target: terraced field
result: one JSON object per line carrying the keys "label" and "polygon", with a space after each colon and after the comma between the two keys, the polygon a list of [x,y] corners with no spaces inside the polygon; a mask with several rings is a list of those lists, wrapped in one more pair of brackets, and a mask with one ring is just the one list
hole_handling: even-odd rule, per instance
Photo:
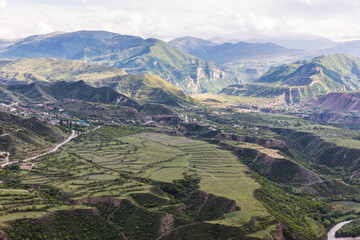
{"label": "terraced field", "polygon": [[0,226],[6,226],[9,221],[21,218],[37,218],[45,215],[51,212],[60,210],[77,209],[86,209],[89,207],[83,206],[60,206],[55,204],[50,204],[44,199],[42,197],[40,193],[36,191],[32,191],[16,189],[0,189],[0,204],[1,208],[0,213]]}
{"label": "terraced field", "polygon": [[[237,158],[228,151],[222,150],[215,145],[204,142],[181,137],[176,137],[165,135],[149,133],[144,133],[133,136],[134,137],[163,144],[165,146],[172,146],[186,154],[185,165],[189,170],[201,176],[200,189],[206,192],[236,200],[242,211],[231,212],[227,214],[225,219],[216,221],[218,223],[240,226],[251,219],[252,216],[264,217],[269,216],[265,208],[253,197],[253,193],[259,186],[248,174],[247,168],[237,160]],[[184,166],[180,164],[177,167],[178,160],[175,160],[170,166],[161,168],[161,174],[166,177],[170,175],[174,172],[180,172],[184,170]],[[155,172],[155,176],[162,176],[154,169],[150,176],[151,178]],[[152,168],[156,168],[155,164]]]}
{"label": "terraced field", "polygon": [[[19,192],[22,199],[6,210],[0,218],[0,223],[25,217],[36,218],[61,208],[70,209],[78,206],[72,205],[71,201],[89,197],[101,196],[122,199],[127,198],[139,207],[145,207],[151,211],[158,211],[155,202],[165,204],[171,200],[171,196],[159,194],[153,184],[141,179],[150,179],[160,182],[171,183],[175,180],[184,179],[184,175],[200,177],[200,190],[236,201],[237,205],[241,210],[226,214],[225,218],[219,218],[208,222],[240,227],[252,220],[264,222],[270,222],[274,219],[267,211],[260,202],[254,198],[253,192],[261,186],[251,177],[250,172],[231,152],[221,149],[217,146],[205,142],[183,137],[176,137],[147,131],[140,133],[123,130],[125,134],[109,133],[109,129],[104,128],[95,131],[87,136],[83,136],[71,144],[65,146],[59,151],[35,160],[36,167],[31,170],[20,171],[19,177],[22,183],[35,186],[39,185],[61,190],[49,198],[45,190],[37,189],[33,192]],[[277,227],[271,224],[263,230],[255,232],[257,238],[267,236]],[[143,199],[152,199],[156,199],[148,205]],[[2,199],[0,194],[0,205]]]}
{"label": "terraced field", "polygon": [[263,206],[253,196],[253,191],[260,187],[250,176],[247,169],[231,152],[219,149],[216,145],[209,144],[205,142],[182,137],[175,137],[161,134],[149,133],[141,133],[134,135],[119,137],[105,143],[102,140],[76,144],[64,147],[63,151],[40,160],[38,168],[28,173],[22,180],[29,184],[39,184],[50,185],[62,189],[65,193],[70,193],[77,199],[89,196],[110,196],[120,198],[125,197],[132,193],[149,192],[151,186],[131,179],[119,179],[119,173],[128,172],[137,176],[165,182],[171,182],[176,179],[182,179],[184,173],[195,174],[201,177],[200,187],[206,192],[236,200],[242,211],[229,213],[225,219],[216,222],[238,226],[250,220],[252,216],[259,216],[264,217],[269,216]]}
{"label": "terraced field", "polygon": [[38,168],[26,172],[22,180],[24,183],[31,184],[36,184],[49,185],[60,189],[64,192],[71,195],[73,199],[77,199],[92,196],[102,196],[123,197],[130,193],[140,192],[150,188],[150,186],[145,186],[145,184],[129,179],[128,180],[120,179],[119,172],[108,167],[100,167],[96,164],[89,162],[93,160],[81,157],[73,152],[79,146],[72,146],[68,147],[65,147],[63,151],[55,154],[47,158],[40,159],[38,163]]}

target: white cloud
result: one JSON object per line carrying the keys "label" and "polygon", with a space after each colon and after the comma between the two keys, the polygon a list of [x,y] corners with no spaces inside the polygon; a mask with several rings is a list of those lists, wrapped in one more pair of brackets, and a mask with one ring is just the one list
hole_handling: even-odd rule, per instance
{"label": "white cloud", "polygon": [[2,9],[6,7],[7,3],[7,1],[5,0],[0,0],[0,9]]}
{"label": "white cloud", "polygon": [[72,31],[84,29],[89,30],[107,30],[124,34],[139,35],[145,37],[154,37],[168,39],[175,37],[190,35],[206,38],[220,37],[241,39],[299,35],[306,36],[320,35],[338,40],[345,38],[360,36],[360,28],[357,23],[360,12],[359,0],[225,0],[131,0],[75,0],[9,0],[6,6],[6,0],[0,0],[0,9],[6,7],[0,16],[0,38],[9,38],[22,37],[32,34],[44,33],[48,31]]}
{"label": "white cloud", "polygon": [[34,30],[33,31],[37,33],[42,34],[49,33],[55,31],[55,29],[54,29],[45,22],[44,21],[40,21],[34,26]]}

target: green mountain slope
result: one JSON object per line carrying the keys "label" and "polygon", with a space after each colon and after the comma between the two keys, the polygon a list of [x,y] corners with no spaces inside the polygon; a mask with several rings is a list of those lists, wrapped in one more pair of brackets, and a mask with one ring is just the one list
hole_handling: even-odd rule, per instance
{"label": "green mountain slope", "polygon": [[195,93],[220,90],[222,86],[231,83],[226,77],[226,74],[213,65],[209,64],[198,58],[184,53],[168,45],[164,42],[156,39],[146,39],[137,45],[130,48],[118,51],[117,47],[104,50],[103,46],[92,48],[83,53],[80,59],[86,59],[88,63],[103,64],[124,69],[128,72],[133,74],[146,73],[156,74],[178,87],[189,93]]}
{"label": "green mountain slope", "polygon": [[54,101],[68,98],[80,100],[88,102],[102,103],[115,105],[126,106],[130,107],[139,108],[140,106],[137,102],[123,95],[108,87],[95,88],[88,85],[83,81],[73,82],[68,82],[62,81],[49,85],[43,85],[34,83],[27,85],[22,84],[18,85],[11,85],[3,87],[0,87],[3,91],[6,97],[11,100],[30,101]]}
{"label": "green mountain slope", "polygon": [[139,37],[123,35],[108,32],[96,31],[80,31],[69,33],[60,33],[32,36],[17,42],[12,45],[0,50],[0,57],[5,58],[37,58],[52,57],[60,59],[66,59],[79,60],[93,64],[100,64],[119,68],[123,68],[128,72],[136,74],[145,73],[156,74],[180,88],[189,93],[197,93],[211,91],[216,91],[234,82],[229,81],[224,73],[212,64],[209,64],[198,58],[184,53],[176,49],[160,40],[154,39],[143,39]]}
{"label": "green mountain slope", "polygon": [[58,60],[51,58],[39,58],[37,59],[29,59],[7,60],[0,60],[0,83],[7,84],[32,83],[37,82],[49,82],[49,83],[63,80],[68,81],[74,81],[83,80],[89,82],[99,80],[97,79],[127,74],[123,69],[119,69],[102,66],[90,65],[76,61],[66,60]]}
{"label": "green mountain slope", "polygon": [[50,149],[53,148],[55,143],[58,143],[65,139],[65,133],[56,127],[49,124],[37,118],[25,118],[11,114],[7,112],[0,111],[0,152],[10,152],[10,161],[24,159]]}
{"label": "green mountain slope", "polygon": [[264,97],[272,97],[281,96],[286,103],[292,103],[302,101],[321,94],[326,94],[330,92],[358,90],[360,87],[359,81],[360,75],[360,59],[355,57],[336,54],[338,55],[322,56],[308,60],[300,61],[294,63],[272,68],[259,79],[256,84],[250,84],[232,85],[222,90],[222,93],[230,95],[238,95]]}
{"label": "green mountain slope", "polygon": [[142,74],[136,75],[127,75],[114,77],[105,79],[99,83],[100,85],[109,86],[126,95],[138,100],[143,100],[173,105],[177,105],[177,103],[188,103],[193,102],[192,98],[190,97],[181,90],[156,75]]}
{"label": "green mountain slope", "polygon": [[[84,84],[81,86],[82,90],[73,91],[71,85],[66,87],[64,83],[52,86],[51,89],[44,86],[31,85],[26,87],[22,86],[20,88],[11,85],[19,84],[42,83],[54,83],[58,81],[65,81],[70,82],[82,80],[86,83],[93,87],[110,87],[128,96],[144,101],[159,102],[174,105],[192,102],[192,99],[184,93],[184,92],[158,76],[146,74],[134,75],[128,75],[125,71],[121,69],[97,65],[91,65],[70,60],[58,60],[50,58],[43,58],[39,59],[0,60],[0,83],[10,85],[0,89],[6,97],[10,99],[23,98],[23,100],[40,100],[38,99],[50,100],[62,98],[71,98],[78,99],[82,95],[81,100],[96,102],[110,103],[115,99],[100,99],[104,97],[116,96],[119,97],[117,92],[116,94],[108,89],[92,89]],[[57,86],[60,89],[56,90]]]}

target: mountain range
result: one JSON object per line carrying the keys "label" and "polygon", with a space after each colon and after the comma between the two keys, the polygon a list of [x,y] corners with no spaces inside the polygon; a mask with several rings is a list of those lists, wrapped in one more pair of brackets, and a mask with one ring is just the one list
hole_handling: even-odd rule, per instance
{"label": "mountain range", "polygon": [[181,38],[175,39],[169,42],[169,44],[185,52],[198,57],[206,61],[211,61],[217,64],[224,64],[240,60],[251,58],[261,58],[278,56],[289,55],[295,55],[302,54],[302,51],[290,49],[269,42],[265,43],[254,43],[244,42],[230,43],[216,44],[210,41],[198,38],[190,37]]}
{"label": "mountain range", "polygon": [[193,37],[186,37],[172,40],[168,43],[180,50],[198,57],[205,61],[214,62],[224,71],[233,82],[252,82],[259,78],[264,73],[270,69],[270,67],[279,65],[314,56],[316,52],[309,51],[289,49],[270,42],[264,43],[251,43],[247,42],[225,43],[218,44],[207,40]]}
{"label": "mountain range", "polygon": [[360,57],[360,40],[353,40],[355,41],[350,41],[339,43],[336,45],[330,48],[324,49],[319,51],[320,54],[328,55],[329,54],[344,54]]}
{"label": "mountain range", "polygon": [[[293,50],[273,43],[251,43],[247,42],[227,43],[215,43],[211,41],[192,37],[187,37],[175,39],[167,43],[157,39],[145,39],[138,37],[102,31],[80,31],[71,33],[58,32],[42,35],[36,35],[16,40],[0,40],[0,57],[8,59],[0,61],[0,82],[4,84],[13,84],[38,82],[75,81],[84,80],[87,84],[97,87],[109,86],[121,93],[139,100],[148,100],[163,103],[167,101],[175,104],[184,101],[191,101],[184,92],[189,94],[220,91],[224,89],[223,93],[234,94],[233,92],[254,92],[258,95],[265,94],[265,96],[283,94],[290,87],[308,85],[299,78],[301,74],[313,75],[313,69],[309,64],[314,60],[305,60],[323,53],[344,52],[356,55],[360,45],[358,41],[342,43],[336,43],[326,39],[320,39],[302,43],[314,46],[323,42],[323,47],[331,47],[316,51]],[[343,87],[337,80],[329,86],[320,86],[314,92],[302,87],[298,94],[299,87],[285,99],[290,102],[335,90]],[[300,59],[306,62],[296,63],[291,68],[306,63],[305,67],[298,70],[302,72],[296,79],[292,75],[275,76],[274,67],[284,64],[289,64]],[[275,79],[279,83],[276,88],[272,85],[264,87],[264,83],[273,82],[270,78]],[[347,90],[357,89],[353,81],[352,86],[344,84]],[[277,71],[289,71],[281,66]],[[257,83],[252,85],[245,84],[249,82]],[[264,94],[263,88],[267,89]]]}
{"label": "mountain range", "polygon": [[144,39],[136,36],[122,35],[114,33],[102,31],[80,31],[68,33],[57,32],[49,34],[32,36],[12,42],[12,44],[3,44],[0,50],[0,58],[8,58],[12,59],[25,58],[51,58],[76,60],[88,63],[113,67],[121,68],[132,74],[138,74],[149,73],[158,75],[169,82],[189,93],[196,93],[219,90],[232,82],[225,75],[225,73],[212,64],[207,63],[199,58],[186,54],[157,39]]}

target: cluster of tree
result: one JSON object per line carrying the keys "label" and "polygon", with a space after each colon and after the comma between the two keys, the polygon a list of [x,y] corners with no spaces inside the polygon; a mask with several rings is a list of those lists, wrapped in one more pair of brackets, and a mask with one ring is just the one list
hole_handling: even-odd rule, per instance
{"label": "cluster of tree", "polygon": [[[316,224],[316,220],[310,217],[315,214],[320,215],[327,215],[330,211],[330,207],[325,201],[314,199],[309,196],[294,195],[286,192],[282,189],[278,187],[273,183],[258,175],[253,173],[254,177],[258,180],[262,187],[254,192],[254,196],[263,204],[272,215],[285,224],[288,228],[284,233],[288,239],[292,239],[292,238],[308,240],[321,239],[325,236],[325,229],[322,230],[323,235],[319,235],[314,226]],[[318,220],[317,224],[320,229],[323,225]]]}

